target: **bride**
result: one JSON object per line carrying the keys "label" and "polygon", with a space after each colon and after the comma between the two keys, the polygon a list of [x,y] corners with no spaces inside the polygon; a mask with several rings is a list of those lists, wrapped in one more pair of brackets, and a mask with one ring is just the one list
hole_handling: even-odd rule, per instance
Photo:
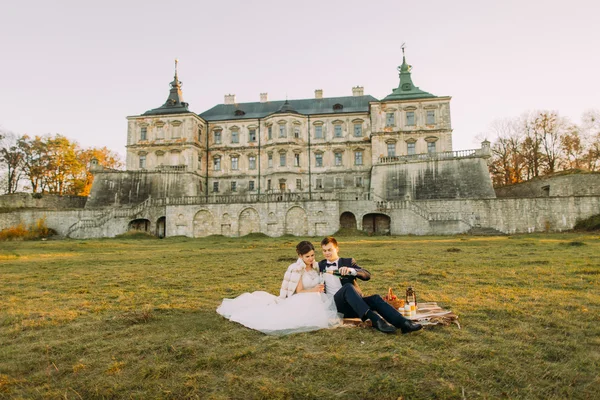
{"label": "bride", "polygon": [[289,266],[286,272],[282,283],[279,297],[263,291],[242,294],[234,299],[224,299],[217,312],[228,319],[269,335],[283,335],[336,327],[341,325],[342,319],[338,314],[333,298],[324,294],[324,284],[320,282],[314,247],[309,241],[302,241],[296,247],[296,251],[299,257],[297,261]]}

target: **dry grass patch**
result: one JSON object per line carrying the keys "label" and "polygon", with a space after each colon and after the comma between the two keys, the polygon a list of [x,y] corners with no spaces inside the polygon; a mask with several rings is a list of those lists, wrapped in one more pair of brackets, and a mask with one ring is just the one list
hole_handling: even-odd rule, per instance
{"label": "dry grass patch", "polygon": [[385,293],[390,285],[399,290],[413,284],[421,301],[435,301],[459,314],[462,327],[432,327],[413,335],[384,335],[370,329],[348,328],[299,334],[280,338],[268,337],[221,318],[215,311],[222,299],[258,289],[277,294],[285,267],[296,259],[294,247],[302,238],[167,238],[163,240],[108,239],[35,242],[3,242],[0,257],[0,398],[242,398],[246,399],[287,398],[357,399],[554,398],[592,398],[597,394],[600,338],[599,235],[558,234],[503,237],[341,237],[342,256],[354,257],[373,274],[373,279],[360,285],[367,294]]}

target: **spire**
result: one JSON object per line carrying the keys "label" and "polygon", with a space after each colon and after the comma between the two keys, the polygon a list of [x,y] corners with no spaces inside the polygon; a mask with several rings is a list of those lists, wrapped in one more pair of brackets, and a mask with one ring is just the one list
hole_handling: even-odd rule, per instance
{"label": "spire", "polygon": [[412,81],[411,74],[412,66],[406,62],[405,51],[405,45],[403,42],[402,46],[403,60],[402,65],[398,67],[400,82],[398,88],[394,89],[392,93],[382,100],[399,100],[421,98],[427,98],[436,97],[433,94],[423,91],[416,87]]}
{"label": "spire", "polygon": [[188,103],[183,102],[182,89],[181,91],[182,82],[178,78],[178,59],[175,59],[175,65],[174,80],[170,84],[170,92],[167,100],[161,107],[147,111],[143,115],[173,114],[181,113],[185,113],[189,112],[188,107]]}

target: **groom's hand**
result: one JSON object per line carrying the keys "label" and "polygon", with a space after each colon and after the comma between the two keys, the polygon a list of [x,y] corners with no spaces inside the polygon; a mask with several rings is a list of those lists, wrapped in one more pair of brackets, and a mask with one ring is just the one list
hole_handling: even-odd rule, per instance
{"label": "groom's hand", "polygon": [[339,269],[339,273],[342,275],[351,275],[352,273],[352,269],[347,267],[340,267]]}

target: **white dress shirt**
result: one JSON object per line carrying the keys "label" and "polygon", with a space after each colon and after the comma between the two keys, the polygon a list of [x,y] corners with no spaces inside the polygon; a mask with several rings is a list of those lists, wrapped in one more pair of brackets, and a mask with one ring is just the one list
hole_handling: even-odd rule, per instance
{"label": "white dress shirt", "polygon": [[[341,278],[325,272],[324,277],[326,292],[327,295],[332,296],[340,290],[342,286],[340,279]],[[339,258],[332,262],[336,264],[335,266],[330,266],[326,267],[325,271],[335,271],[339,269],[338,264]],[[332,264],[328,260],[327,263]]]}

